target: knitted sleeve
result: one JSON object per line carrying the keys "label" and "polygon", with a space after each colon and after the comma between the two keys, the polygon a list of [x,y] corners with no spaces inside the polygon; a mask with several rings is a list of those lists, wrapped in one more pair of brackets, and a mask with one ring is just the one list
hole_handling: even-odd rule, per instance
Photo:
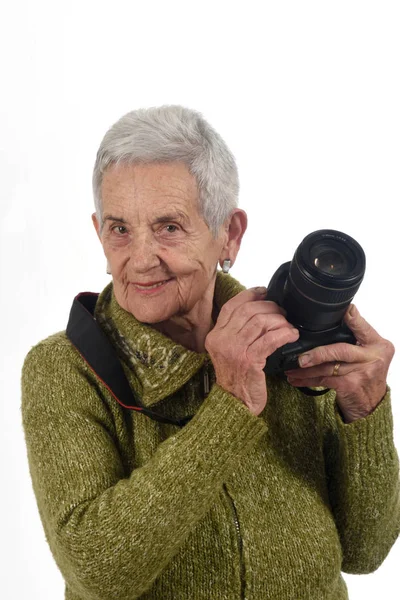
{"label": "knitted sleeve", "polygon": [[378,568],[386,557],[400,532],[400,499],[399,462],[393,439],[393,425],[390,395],[389,391],[371,415],[345,425],[336,404],[334,392],[330,394],[330,398],[322,403],[325,408],[325,428],[324,445],[329,494],[331,504],[341,541],[343,556],[342,571],[355,574],[370,573]]}
{"label": "knitted sleeve", "polygon": [[227,473],[234,469],[236,460],[254,446],[266,430],[265,422],[251,413],[243,404],[216,384],[191,422],[159,445],[152,459],[127,478],[123,471],[110,412],[82,366],[83,360],[65,344],[47,344],[42,342],[33,348],[26,357],[22,372],[22,418],[33,488],[45,534],[55,560],[64,578],[77,595],[88,600],[119,600],[138,598],[146,591],[176,553],[196,524],[208,511],[220,490]]}

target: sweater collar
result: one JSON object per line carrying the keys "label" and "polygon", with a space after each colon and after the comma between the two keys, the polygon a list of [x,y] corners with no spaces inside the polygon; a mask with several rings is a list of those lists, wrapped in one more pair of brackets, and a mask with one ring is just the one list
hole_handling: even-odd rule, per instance
{"label": "sweater collar", "polygon": [[[113,283],[111,281],[99,295],[96,305],[94,316],[113,344],[119,357],[135,374],[135,382],[132,382],[144,406],[151,406],[163,399],[173,394],[194,376],[205,363],[210,363],[210,358],[207,352],[199,353],[188,349],[172,340],[151,326],[140,322],[130,313],[123,309],[118,303],[114,294]],[[218,313],[224,303],[246,288],[230,275],[217,271],[214,295],[214,302]]]}

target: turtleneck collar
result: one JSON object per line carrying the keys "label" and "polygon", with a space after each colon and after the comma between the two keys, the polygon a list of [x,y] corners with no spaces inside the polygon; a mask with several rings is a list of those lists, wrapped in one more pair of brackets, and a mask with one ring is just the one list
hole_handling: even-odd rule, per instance
{"label": "turtleneck collar", "polygon": [[[137,381],[135,386],[144,406],[151,406],[174,393],[193,377],[196,372],[206,363],[211,361],[208,353],[198,353],[177,343],[151,326],[140,322],[130,313],[123,309],[118,303],[114,294],[113,284],[111,281],[100,294],[96,304],[94,316],[113,344],[120,359],[134,371]],[[214,302],[218,313],[224,303],[246,288],[230,275],[218,271],[216,279],[214,294]]]}

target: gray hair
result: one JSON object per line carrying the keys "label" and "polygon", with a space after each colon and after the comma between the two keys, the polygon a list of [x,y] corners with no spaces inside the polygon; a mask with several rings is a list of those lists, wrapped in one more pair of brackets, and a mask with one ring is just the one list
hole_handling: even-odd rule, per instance
{"label": "gray hair", "polygon": [[199,212],[208,226],[213,236],[217,237],[220,228],[234,208],[238,206],[239,183],[237,166],[233,155],[222,138],[207,122],[199,112],[177,105],[165,105],[163,106],[136,110],[128,113],[118,120],[106,133],[98,150],[93,173],[93,192],[98,221],[102,226],[102,206],[101,189],[103,174],[109,166],[123,162],[128,164],[145,163],[154,163],[178,161],[185,163],[190,173],[196,178],[199,196]]}

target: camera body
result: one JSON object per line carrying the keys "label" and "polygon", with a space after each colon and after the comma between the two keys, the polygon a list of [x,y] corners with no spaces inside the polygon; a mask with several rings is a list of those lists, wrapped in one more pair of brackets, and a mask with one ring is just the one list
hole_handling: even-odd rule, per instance
{"label": "camera body", "polygon": [[267,375],[283,375],[285,370],[298,368],[298,356],[308,350],[320,346],[342,342],[356,345],[356,339],[350,329],[342,321],[348,307],[361,283],[365,272],[365,255],[360,245],[350,236],[335,230],[319,230],[308,235],[298,247],[292,260],[281,265],[272,277],[268,287],[267,301],[273,301],[286,310],[288,321],[300,331],[300,337],[296,342],[284,345],[268,357],[264,370]]}

